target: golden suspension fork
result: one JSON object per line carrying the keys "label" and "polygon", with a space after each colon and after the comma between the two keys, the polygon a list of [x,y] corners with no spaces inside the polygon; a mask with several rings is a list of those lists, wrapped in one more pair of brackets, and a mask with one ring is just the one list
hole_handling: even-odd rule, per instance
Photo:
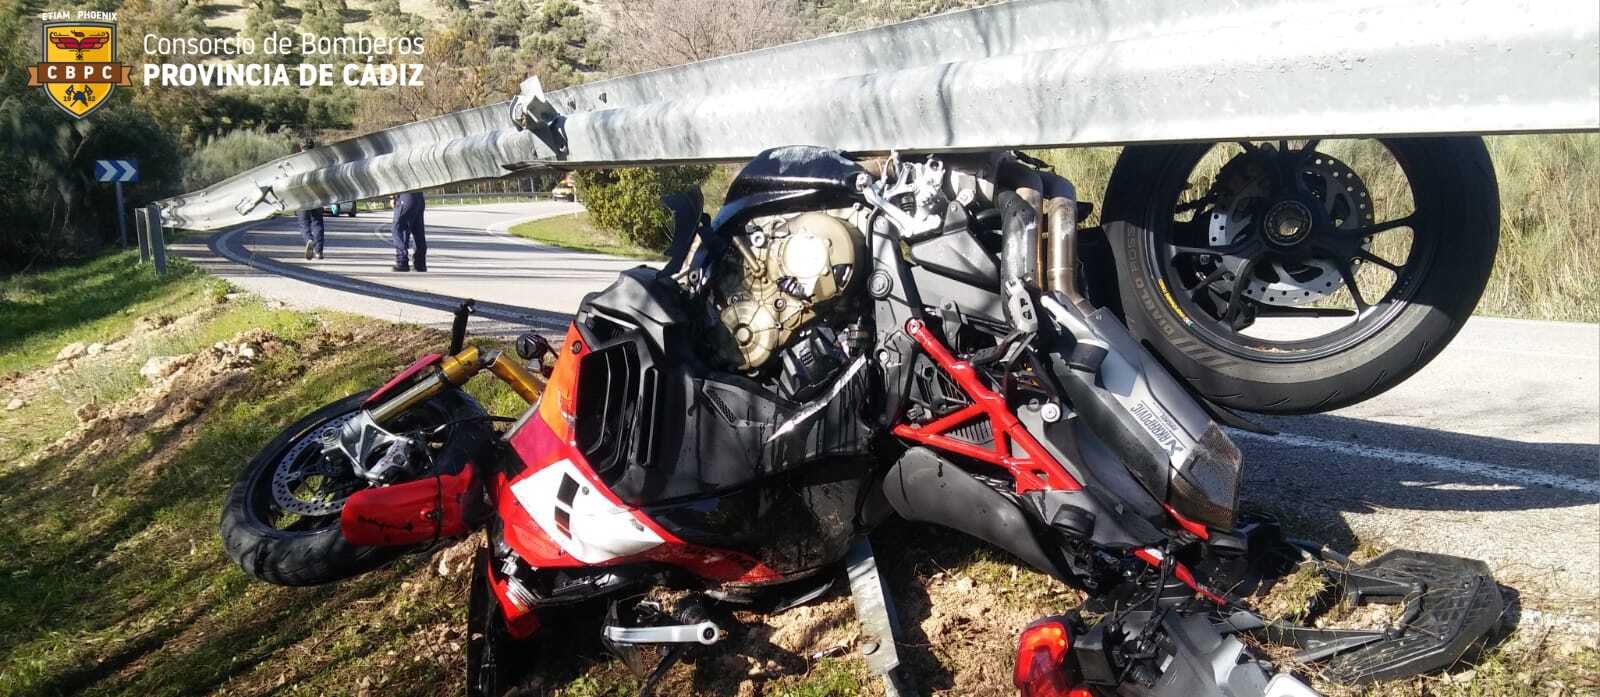
{"label": "golden suspension fork", "polygon": [[537,402],[545,386],[544,378],[528,370],[499,350],[482,352],[476,347],[468,347],[454,355],[443,358],[436,371],[399,394],[368,410],[373,422],[381,425],[391,418],[404,412],[450,387],[460,387],[484,369],[509,385],[511,389],[531,405]]}

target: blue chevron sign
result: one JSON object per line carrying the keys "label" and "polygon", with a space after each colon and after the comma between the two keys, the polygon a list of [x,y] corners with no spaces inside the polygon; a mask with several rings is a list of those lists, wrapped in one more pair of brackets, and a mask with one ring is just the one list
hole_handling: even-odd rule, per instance
{"label": "blue chevron sign", "polygon": [[96,160],[95,173],[98,182],[138,182],[137,162],[133,160]]}

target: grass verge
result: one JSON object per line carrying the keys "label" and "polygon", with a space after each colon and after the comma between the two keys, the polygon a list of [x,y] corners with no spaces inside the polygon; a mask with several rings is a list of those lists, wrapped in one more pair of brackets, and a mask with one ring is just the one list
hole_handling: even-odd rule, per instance
{"label": "grass verge", "polygon": [[579,213],[553,217],[519,224],[510,228],[509,232],[514,235],[546,244],[573,250],[649,260],[660,260],[666,258],[657,251],[645,249],[628,243],[615,233],[599,228],[590,222],[587,213]]}
{"label": "grass verge", "polygon": [[[146,314],[84,317],[83,326],[56,324],[52,340],[25,338],[0,351],[0,358],[37,369],[0,379],[0,396],[24,398],[26,407],[0,413],[0,435],[34,434],[27,440],[6,440],[15,457],[0,458],[0,695],[336,694],[459,695],[462,686],[467,575],[475,539],[330,587],[287,589],[250,581],[225,557],[217,533],[218,510],[238,469],[277,431],[317,406],[381,382],[418,353],[444,343],[440,333],[331,314],[313,315],[274,309],[247,297],[218,295],[205,277],[193,274],[163,282],[157,297],[202,297],[202,302],[146,306]],[[984,545],[931,527],[896,522],[874,537],[907,633],[901,655],[929,693],[1008,696],[1015,635],[1029,619],[1072,608],[1079,596]],[[763,697],[841,697],[882,692],[859,659],[854,614],[846,594],[840,592],[778,616],[741,615],[741,635],[673,670],[659,694],[757,695]],[[1518,637],[1494,649],[1470,669],[1366,689],[1361,694],[1405,696],[1592,694],[1600,684],[1600,653],[1547,635]],[[551,693],[568,697],[632,694],[639,682],[599,649],[593,624],[559,639],[555,658],[565,678]],[[40,364],[24,360],[69,338],[91,336],[119,348],[69,362]],[[147,358],[177,354],[198,357],[182,372],[155,384],[137,374]],[[150,283],[111,264],[75,277],[84,285],[148,287]],[[506,389],[477,380],[471,390],[497,413],[514,414],[521,407]],[[53,285],[28,276],[6,279],[43,300],[65,297]],[[261,348],[259,359],[242,365],[214,345],[241,346],[248,340]],[[106,288],[112,297],[140,297],[135,289]]]}
{"label": "grass verge", "polygon": [[160,313],[180,315],[214,301],[219,291],[226,292],[225,283],[202,274],[180,257],[169,258],[169,274],[157,275],[150,264],[137,265],[138,253],[132,250],[106,254],[81,264],[37,272],[0,276],[0,359],[0,375],[48,364],[62,346],[72,342],[107,342],[126,333],[138,317]]}

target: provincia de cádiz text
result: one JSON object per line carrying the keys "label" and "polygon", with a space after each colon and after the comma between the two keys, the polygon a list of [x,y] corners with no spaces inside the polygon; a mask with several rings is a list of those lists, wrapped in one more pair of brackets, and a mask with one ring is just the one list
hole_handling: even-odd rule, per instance
{"label": "provincia de c\u00e1diz text", "polygon": [[[425,49],[423,37],[325,37],[307,33],[273,34],[257,39],[246,37],[171,37],[148,33],[141,38],[146,60],[139,71],[144,84],[169,87],[296,86],[305,87],[342,85],[356,87],[422,86],[424,67],[421,63],[389,62],[392,57],[420,56]],[[318,57],[346,57],[363,56],[361,60],[338,62],[313,62]],[[294,56],[303,63],[276,63],[273,59]],[[176,62],[159,62],[159,58],[173,58]]]}

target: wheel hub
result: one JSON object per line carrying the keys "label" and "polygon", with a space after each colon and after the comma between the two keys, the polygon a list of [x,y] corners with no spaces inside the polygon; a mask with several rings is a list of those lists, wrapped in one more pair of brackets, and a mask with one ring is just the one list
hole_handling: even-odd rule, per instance
{"label": "wheel hub", "polygon": [[1309,238],[1313,227],[1312,211],[1304,204],[1293,199],[1276,202],[1268,211],[1264,218],[1262,227],[1265,239],[1276,247],[1292,248]]}
{"label": "wheel hub", "polygon": [[[1243,296],[1270,306],[1301,306],[1321,302],[1345,285],[1336,265],[1330,260],[1308,256],[1319,235],[1355,229],[1372,224],[1374,215],[1368,190],[1361,178],[1344,162],[1316,151],[1304,163],[1299,172],[1305,191],[1280,197],[1272,195],[1271,171],[1249,155],[1236,156],[1219,171],[1212,192],[1219,194],[1209,218],[1209,243],[1215,247],[1225,247],[1257,235],[1266,246],[1265,253],[1253,269]],[[1220,262],[1231,278],[1244,270],[1251,257],[1244,255],[1219,254]],[[1370,238],[1359,243],[1362,249],[1370,249]],[[1271,157],[1289,157],[1292,153],[1271,153]]]}
{"label": "wheel hub", "polygon": [[322,442],[325,437],[336,437],[341,427],[356,415],[351,413],[329,421],[312,433],[303,436],[280,460],[273,473],[271,491],[275,502],[284,512],[307,517],[334,515],[339,513],[350,493],[347,487],[332,486],[346,480],[353,480],[355,475],[348,464],[332,463],[322,453]]}

